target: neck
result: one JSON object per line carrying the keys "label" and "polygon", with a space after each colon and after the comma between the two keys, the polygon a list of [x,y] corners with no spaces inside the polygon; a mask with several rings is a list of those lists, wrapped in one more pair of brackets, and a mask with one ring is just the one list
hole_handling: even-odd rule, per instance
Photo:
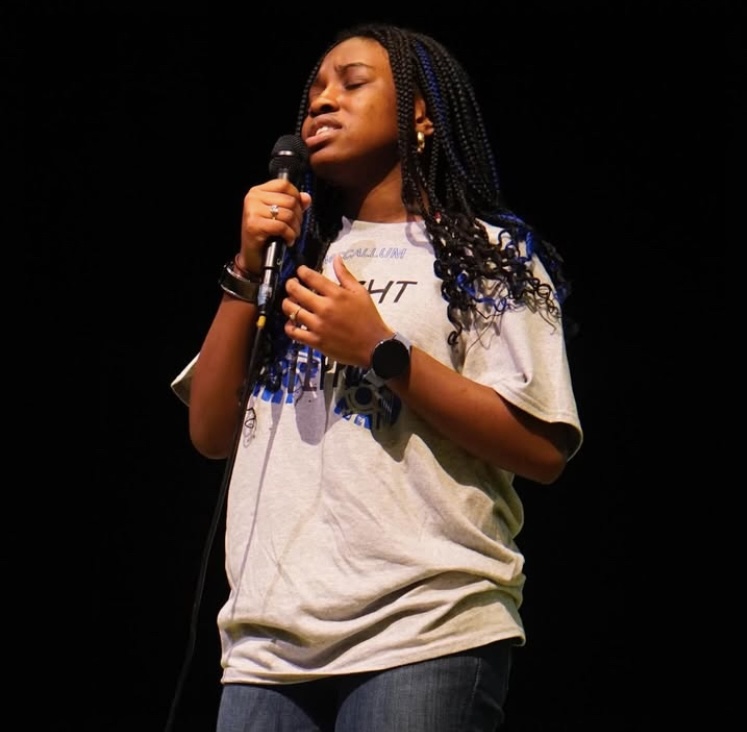
{"label": "neck", "polygon": [[398,166],[387,176],[372,186],[363,189],[353,190],[349,189],[345,192],[343,200],[343,213],[348,219],[382,223],[404,222],[414,217],[407,209],[402,201],[401,193],[402,183],[401,172]]}

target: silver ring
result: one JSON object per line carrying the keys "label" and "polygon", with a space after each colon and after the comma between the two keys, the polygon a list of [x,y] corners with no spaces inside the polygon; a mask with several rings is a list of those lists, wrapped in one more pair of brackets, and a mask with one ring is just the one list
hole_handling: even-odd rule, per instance
{"label": "silver ring", "polygon": [[273,220],[277,219],[279,211],[279,209],[278,205],[274,204],[270,205],[270,210],[271,216]]}
{"label": "silver ring", "polygon": [[289,316],[290,321],[295,324],[297,319],[297,317],[300,312],[303,308],[299,305],[296,311]]}

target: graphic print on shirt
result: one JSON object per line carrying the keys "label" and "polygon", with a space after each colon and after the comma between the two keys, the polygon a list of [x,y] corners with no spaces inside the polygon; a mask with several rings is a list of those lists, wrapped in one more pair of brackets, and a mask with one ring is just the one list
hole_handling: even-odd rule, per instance
{"label": "graphic print on shirt", "polygon": [[[293,404],[303,397],[304,393],[331,390],[334,414],[352,424],[373,431],[395,424],[401,412],[402,404],[398,397],[385,387],[377,390],[363,379],[363,369],[329,362],[322,353],[307,346],[293,342],[282,362],[282,376],[280,388],[274,393],[259,383],[255,387],[252,399],[277,404]],[[399,304],[409,289],[418,284],[412,280],[390,280],[383,284],[372,281],[361,281],[378,306],[385,302]],[[390,250],[377,256],[393,256]]]}
{"label": "graphic print on shirt", "polygon": [[356,246],[335,252],[326,254],[323,261],[325,267],[331,267],[333,258],[338,255],[345,261],[357,258],[362,258],[403,259],[407,255],[408,247],[401,247],[387,246],[383,247],[377,246]]}

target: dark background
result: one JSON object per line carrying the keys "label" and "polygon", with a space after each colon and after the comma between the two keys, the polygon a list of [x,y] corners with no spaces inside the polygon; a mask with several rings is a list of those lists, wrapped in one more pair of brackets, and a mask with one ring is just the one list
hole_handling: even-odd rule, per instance
{"label": "dark background", "polygon": [[25,205],[21,207],[31,261],[20,280],[41,319],[26,332],[29,371],[42,402],[29,469],[42,486],[35,512],[51,525],[38,541],[44,555],[30,600],[43,617],[28,635],[28,653],[45,681],[66,692],[47,729],[106,732],[164,730],[188,645],[192,608],[200,606],[196,645],[173,732],[212,730],[221,674],[214,618],[225,594],[221,516],[198,600],[197,588],[225,465],[200,458],[188,442],[186,409],[170,391],[169,383],[198,350],[220,296],[216,282],[221,265],[236,251],[243,194],[264,178],[275,139],[293,130],[300,91],[311,65],[336,30],[356,20],[387,19],[432,33],[452,49],[473,76],[491,130],[508,202],[561,249],[576,286],[567,306],[582,328],[569,350],[586,443],[556,485],[520,484],[528,519],[519,540],[528,562],[524,616],[529,643],[516,657],[505,732],[548,730],[651,731],[693,702],[688,635],[702,622],[703,578],[692,567],[701,547],[701,477],[693,440],[692,341],[708,339],[700,307],[717,279],[714,260],[724,234],[721,210],[731,71],[739,28],[737,13],[713,3],[661,2],[608,4],[462,3],[440,9],[424,3],[394,12],[383,6],[264,6],[244,15],[179,9],[94,12],[73,4],[29,12],[3,29],[11,69],[20,80],[9,105],[24,158]]}

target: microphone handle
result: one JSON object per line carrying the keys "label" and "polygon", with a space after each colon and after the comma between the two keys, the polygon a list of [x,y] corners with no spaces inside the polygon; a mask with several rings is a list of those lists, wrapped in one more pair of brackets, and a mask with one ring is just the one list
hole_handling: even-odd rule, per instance
{"label": "microphone handle", "polygon": [[[258,290],[258,304],[260,316],[264,319],[273,299],[277,279],[285,252],[285,242],[280,238],[273,238],[268,241],[265,248],[263,265],[262,280]],[[288,169],[281,169],[277,175],[278,179],[289,180],[289,175]]]}
{"label": "microphone handle", "polygon": [[285,242],[281,239],[277,238],[273,238],[266,244],[263,268],[262,279],[258,289],[258,303],[260,314],[266,314],[274,295],[275,286],[280,267],[284,256],[285,248]]}

